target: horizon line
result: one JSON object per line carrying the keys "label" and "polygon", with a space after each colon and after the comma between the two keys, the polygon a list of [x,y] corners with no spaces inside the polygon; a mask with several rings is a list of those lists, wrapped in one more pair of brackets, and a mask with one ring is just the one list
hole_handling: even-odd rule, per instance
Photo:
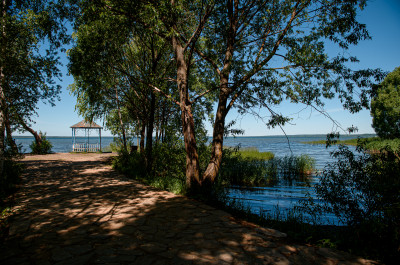
{"label": "horizon line", "polygon": [[[262,137],[281,136],[285,136],[284,134],[281,134],[277,135],[244,135],[233,136],[231,135],[226,137]],[[286,134],[286,136],[325,136],[330,133],[324,133],[309,134],[305,133],[307,134]],[[349,136],[356,135],[378,135],[375,133],[353,133],[351,134],[347,133],[345,134],[340,134],[343,135]],[[30,138],[30,137],[34,138],[34,136],[30,135],[13,135],[13,137],[25,137]],[[58,135],[56,136],[46,135],[46,137],[60,137],[58,138],[73,137],[70,135],[66,136],[62,136]],[[102,137],[118,137],[115,135],[111,135],[103,136],[102,134]],[[90,137],[98,137],[98,135],[96,136],[94,135]],[[207,137],[212,137],[212,135],[207,135]],[[87,137],[85,136],[76,136],[79,137]]]}

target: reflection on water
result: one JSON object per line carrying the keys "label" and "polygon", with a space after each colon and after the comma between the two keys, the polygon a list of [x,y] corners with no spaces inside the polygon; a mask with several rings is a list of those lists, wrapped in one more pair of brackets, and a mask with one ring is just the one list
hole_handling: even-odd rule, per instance
{"label": "reflection on water", "polygon": [[[283,214],[289,210],[293,209],[294,206],[299,205],[299,200],[306,200],[310,195],[318,205],[323,202],[317,198],[312,187],[318,178],[314,177],[310,183],[292,182],[290,186],[288,183],[282,182],[272,187],[256,187],[252,188],[248,187],[244,188],[240,187],[232,187],[229,191],[228,196],[236,201],[241,202],[246,209],[249,208],[252,213],[266,215],[270,214],[273,216],[278,211]],[[320,223],[325,224],[340,225],[338,219],[333,214],[328,214],[320,217]],[[311,216],[304,214],[306,218]]]}
{"label": "reflection on water", "polygon": [[[253,213],[259,214],[262,213],[273,213],[279,207],[280,212],[292,209],[300,200],[307,199],[309,195],[314,199],[316,203],[322,203],[316,196],[313,187],[319,180],[317,175],[310,175],[295,179],[282,176],[271,187],[260,187],[250,188],[232,187],[229,193],[229,197],[243,203],[246,208],[249,207]],[[256,147],[262,152],[272,152],[278,157],[288,156],[292,154],[298,156],[306,154],[315,159],[316,163],[315,167],[317,171],[321,171],[327,163],[331,163],[334,161],[329,154],[338,147],[333,146],[328,149],[323,145],[316,145],[306,144],[302,142],[322,140],[326,139],[324,135],[309,135],[305,136],[289,136],[290,144],[290,148],[285,137],[278,136],[262,137],[243,137],[229,138],[225,140],[225,145],[229,146]],[[334,215],[329,214],[321,217],[321,223],[326,224],[340,224]],[[340,137],[342,140],[356,138],[357,135]],[[350,150],[356,150],[351,145]]]}

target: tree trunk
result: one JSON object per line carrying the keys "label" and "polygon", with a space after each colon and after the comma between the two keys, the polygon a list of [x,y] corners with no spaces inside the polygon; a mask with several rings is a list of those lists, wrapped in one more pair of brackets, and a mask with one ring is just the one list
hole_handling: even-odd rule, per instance
{"label": "tree trunk", "polygon": [[18,154],[19,152],[18,147],[15,142],[12,136],[12,132],[11,128],[10,123],[8,112],[4,112],[6,113],[5,118],[5,128],[7,137],[7,141],[10,146],[13,153],[14,154]]}
{"label": "tree trunk", "polygon": [[191,103],[189,99],[188,86],[188,66],[185,60],[184,49],[180,44],[175,35],[172,36],[172,45],[174,50],[177,67],[177,83],[180,96],[180,100],[181,116],[184,139],[186,154],[186,185],[189,190],[194,192],[201,187],[199,160],[197,150],[197,146],[195,137],[194,120],[191,108]]}
{"label": "tree trunk", "polygon": [[162,108],[161,112],[160,125],[160,138],[161,142],[164,142],[164,128],[165,114],[165,110],[166,106],[165,105],[165,100],[163,100]]}
{"label": "tree trunk", "polygon": [[227,107],[228,96],[232,93],[232,89],[229,86],[229,78],[231,70],[232,59],[234,50],[235,39],[237,28],[237,18],[234,14],[234,9],[237,9],[237,1],[228,1],[227,4],[229,20],[230,24],[229,25],[223,69],[220,74],[220,90],[218,106],[214,125],[212,145],[212,151],[211,158],[206,170],[203,175],[203,186],[210,186],[214,183],[219,171],[222,160],[223,150],[223,144],[225,124],[225,118],[229,110]]}
{"label": "tree trunk", "polygon": [[148,117],[147,131],[146,142],[146,166],[147,172],[150,172],[152,165],[152,157],[153,137],[154,124],[155,108],[155,103],[156,99],[155,95],[153,91],[151,91],[151,92],[150,113]]}
{"label": "tree trunk", "polygon": [[0,67],[0,176],[4,175],[3,174],[4,169],[5,153],[4,155],[5,149],[5,118],[3,108],[5,104],[3,89],[3,84],[4,80],[3,69],[4,68]]}
{"label": "tree trunk", "polygon": [[146,125],[144,121],[142,121],[142,126],[140,132],[140,152],[143,156],[144,154],[144,149],[145,135]]}
{"label": "tree trunk", "polygon": [[36,144],[39,145],[43,144],[42,143],[42,138],[40,133],[38,133],[27,125],[24,120],[20,117],[19,118],[20,123],[25,130],[29,132],[34,136]]}
{"label": "tree trunk", "polygon": [[[1,58],[0,73],[0,177],[2,177],[4,169],[4,163],[5,159],[4,155],[5,147],[5,117],[4,113],[5,105],[5,101],[4,88],[5,82],[4,67],[3,63],[5,62],[4,58]],[[0,43],[1,47],[1,52],[0,56],[5,56],[6,38],[6,13],[6,0],[2,0],[2,4],[1,9],[2,13],[2,42]]]}
{"label": "tree trunk", "polygon": [[126,135],[124,124],[122,118],[120,107],[118,93],[117,87],[115,86],[116,99],[118,115],[121,129],[122,133],[123,142],[123,146],[125,151],[127,150]]}
{"label": "tree trunk", "polygon": [[217,109],[213,131],[212,148],[211,158],[205,171],[203,175],[203,186],[211,187],[215,180],[219,171],[220,166],[222,161],[223,149],[223,144],[225,125],[226,110],[227,96],[221,93]]}

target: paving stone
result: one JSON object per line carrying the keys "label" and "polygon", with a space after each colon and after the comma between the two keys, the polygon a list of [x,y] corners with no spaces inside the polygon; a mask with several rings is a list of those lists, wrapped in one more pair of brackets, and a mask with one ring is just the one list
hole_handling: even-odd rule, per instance
{"label": "paving stone", "polygon": [[107,256],[103,255],[105,256],[99,256],[94,260],[94,264],[119,264],[120,262],[119,257],[115,255]]}
{"label": "paving stone", "polygon": [[83,265],[88,264],[90,260],[94,257],[94,253],[88,253],[88,254],[77,256],[70,259],[59,262],[54,265]]}
{"label": "paving stone", "polygon": [[140,248],[145,251],[152,254],[159,253],[160,253],[166,250],[168,248],[165,245],[153,242],[149,243],[148,243],[140,245]]}
{"label": "paving stone", "polygon": [[65,246],[65,250],[72,254],[73,255],[81,255],[89,252],[93,250],[91,245],[87,244],[83,245],[77,245],[66,247]]}
{"label": "paving stone", "polygon": [[118,254],[116,255],[123,255],[130,256],[132,255],[138,257],[136,256],[140,256],[145,255],[145,252],[143,250],[134,248],[132,249],[118,249],[116,253]]}
{"label": "paving stone", "polygon": [[145,256],[138,257],[135,262],[137,264],[141,264],[145,265],[150,264],[154,264],[157,260],[157,256],[151,255],[143,255]]}
{"label": "paving stone", "polygon": [[233,261],[233,256],[229,253],[222,253],[218,255],[218,258],[223,261],[230,263]]}
{"label": "paving stone", "polygon": [[10,224],[9,232],[9,236],[15,236],[15,235],[24,233],[29,229],[31,222],[30,220],[25,220],[21,221],[14,221],[14,222]]}
{"label": "paving stone", "polygon": [[38,259],[40,260],[35,260],[34,263],[36,265],[51,265],[51,262],[49,260],[45,259],[44,260]]}
{"label": "paving stone", "polygon": [[9,264],[11,265],[18,264],[30,264],[30,263],[27,257],[23,256],[19,256],[15,257],[12,257],[1,262],[5,262],[3,263],[7,265]]}
{"label": "paving stone", "polygon": [[103,234],[92,234],[88,236],[90,237],[89,238],[93,240],[107,240],[111,239],[112,236],[111,235]]}
{"label": "paving stone", "polygon": [[57,262],[60,261],[65,260],[71,258],[73,256],[64,249],[59,247],[57,247],[52,250],[51,255],[52,259]]}
{"label": "paving stone", "polygon": [[282,246],[276,249],[279,251],[279,252],[285,255],[290,255],[298,251],[297,250],[295,247],[287,245],[283,246]]}
{"label": "paving stone", "polygon": [[28,156],[24,159],[28,170],[24,173],[20,191],[17,193],[18,205],[14,209],[19,211],[10,222],[10,235],[5,242],[5,247],[0,250],[1,264],[69,264],[244,264],[360,264],[375,264],[371,261],[356,258],[346,253],[297,245],[293,246],[286,243],[285,234],[275,230],[260,227],[251,223],[238,221],[229,214],[197,201],[152,188],[118,174],[98,160],[106,156],[99,154],[53,154],[46,156]]}
{"label": "paving stone", "polygon": [[119,229],[121,233],[128,234],[134,234],[137,230],[138,229],[134,226],[128,225],[127,225],[123,226],[123,227]]}
{"label": "paving stone", "polygon": [[[324,257],[329,259],[333,259],[338,260],[343,259],[344,256],[343,253],[340,253],[340,254],[336,251],[330,250],[332,249],[324,248],[321,248],[317,249],[316,253]],[[349,254],[347,258],[350,256]]]}
{"label": "paving stone", "polygon": [[157,254],[157,255],[167,259],[173,259],[177,254],[178,250],[166,250],[168,251],[161,252]]}

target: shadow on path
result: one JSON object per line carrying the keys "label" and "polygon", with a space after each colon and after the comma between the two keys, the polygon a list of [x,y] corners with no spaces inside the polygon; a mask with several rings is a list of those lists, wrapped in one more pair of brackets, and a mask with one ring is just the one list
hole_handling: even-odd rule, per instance
{"label": "shadow on path", "polygon": [[23,162],[27,165],[27,172],[24,176],[23,185],[17,196],[16,214],[11,218],[9,235],[0,250],[1,264],[339,264],[370,264],[373,263],[341,252],[304,246],[285,244],[279,232],[254,226],[243,226],[228,214],[196,201],[164,191],[154,189],[120,175],[105,164],[106,157],[101,157],[96,161],[85,160],[75,161],[46,160],[46,157],[31,158]]}

